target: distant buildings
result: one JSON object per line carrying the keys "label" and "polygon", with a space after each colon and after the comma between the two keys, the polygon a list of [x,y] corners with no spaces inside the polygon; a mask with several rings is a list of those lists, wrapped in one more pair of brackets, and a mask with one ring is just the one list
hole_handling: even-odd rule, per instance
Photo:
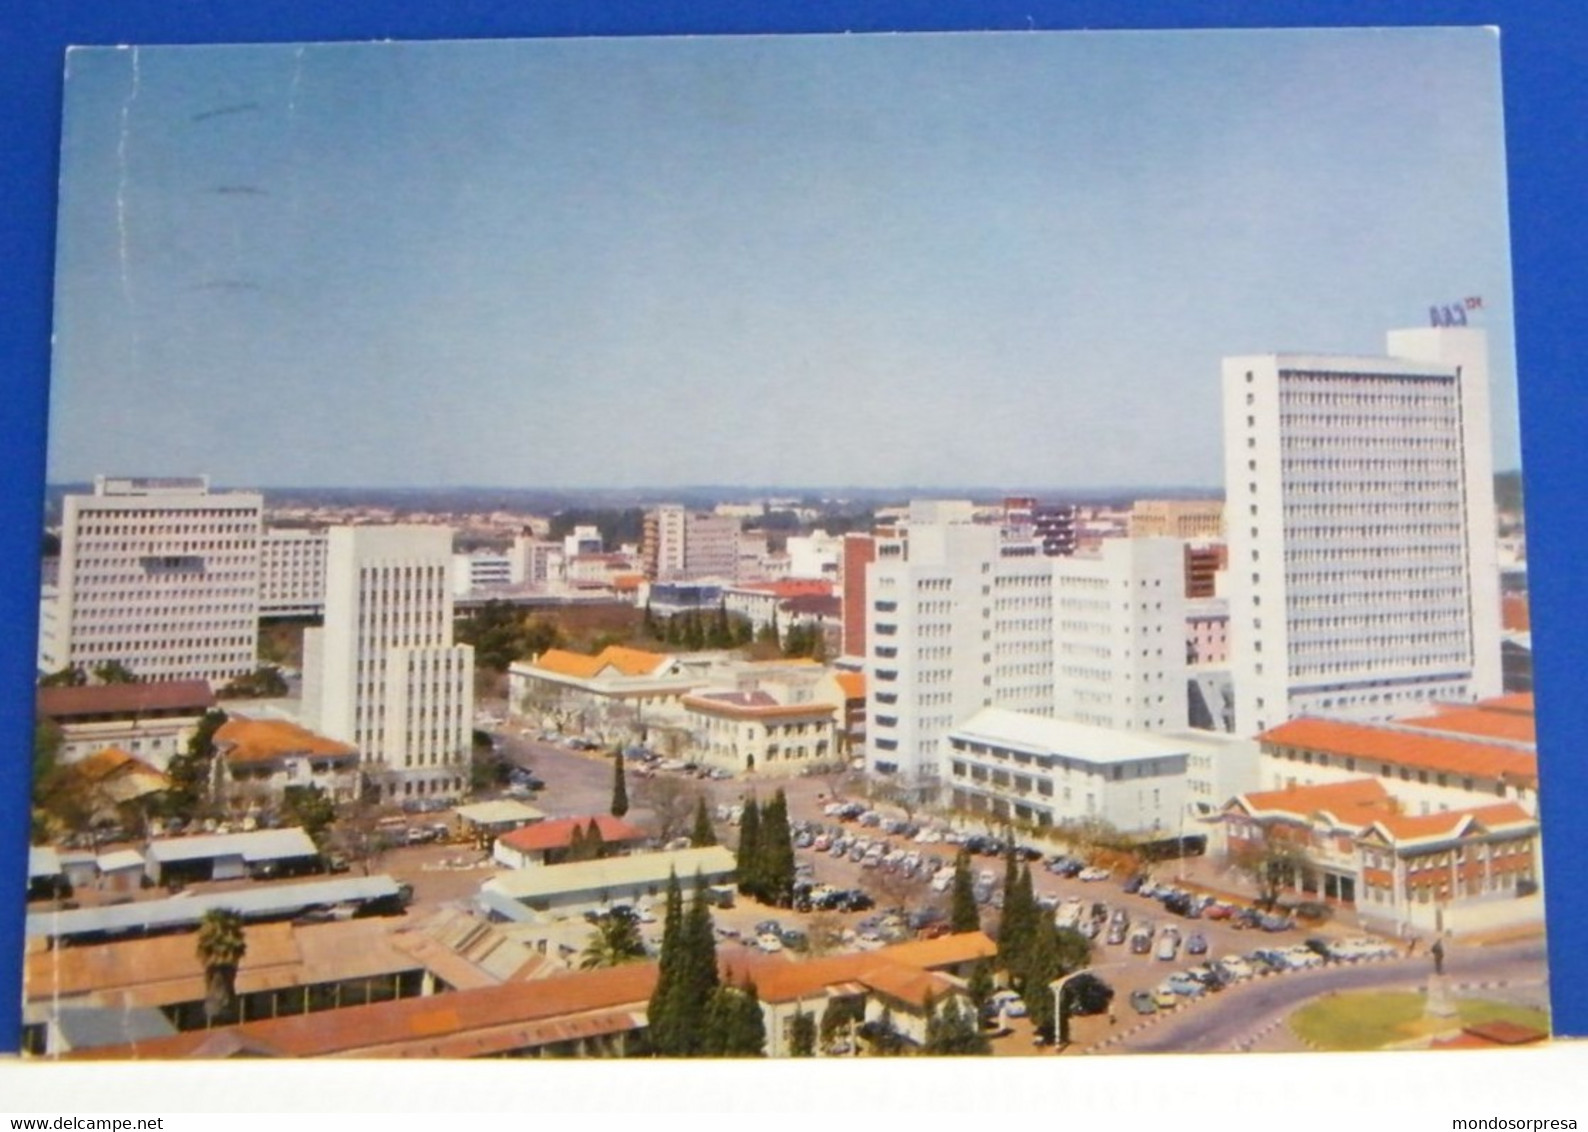
{"label": "distant buildings", "polygon": [[363,755],[365,770],[389,800],[428,796],[457,797],[467,786],[473,716],[473,648],[453,644],[450,530],[437,527],[333,527],[328,538],[325,624],[304,636],[304,718],[315,731],[355,746]]}
{"label": "distant buildings", "polygon": [[1264,731],[1301,714],[1385,720],[1435,700],[1470,701],[1501,691],[1498,582],[1486,347],[1482,330],[1450,328],[1396,331],[1389,334],[1387,357],[1352,357],[1280,354],[1227,358],[1224,363],[1225,465],[1236,727],[1244,735]]}
{"label": "distant buildings", "polygon": [[91,495],[69,495],[64,498],[58,582],[43,594],[39,662],[41,674],[74,667],[89,672],[102,665],[120,664],[141,680],[153,682],[203,680],[216,687],[256,669],[261,595],[262,498],[254,492],[211,493],[207,478],[131,478],[98,476]]}
{"label": "distant buildings", "polygon": [[740,520],[730,515],[698,514],[677,505],[664,505],[648,511],[644,519],[642,553],[644,573],[653,580],[735,579],[740,559]]}
{"label": "distant buildings", "polygon": [[1216,500],[1139,500],[1134,503],[1130,515],[1130,533],[1132,537],[1172,537],[1188,541],[1221,540],[1224,536],[1224,503]]}

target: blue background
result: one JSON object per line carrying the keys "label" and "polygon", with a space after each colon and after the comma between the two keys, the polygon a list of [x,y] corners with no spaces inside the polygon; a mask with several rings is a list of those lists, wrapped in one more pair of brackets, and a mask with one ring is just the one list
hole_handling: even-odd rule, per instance
{"label": "blue background", "polygon": [[0,5],[0,314],[0,427],[7,442],[0,450],[0,560],[12,566],[0,591],[0,950],[0,1052],[17,1048],[35,641],[63,54],[68,45],[679,34],[1418,25],[1494,25],[1501,28],[1513,237],[1514,287],[1542,770],[1553,1009],[1558,1034],[1588,1035],[1588,965],[1581,942],[1588,919],[1588,825],[1574,820],[1575,801],[1588,798],[1588,759],[1573,751],[1573,737],[1588,732],[1588,697],[1578,696],[1572,675],[1583,669],[1588,639],[1575,629],[1577,564],[1588,544],[1575,477],[1588,400],[1574,393],[1581,313],[1573,310],[1588,264],[1579,212],[1588,180],[1588,148],[1579,144],[1579,122],[1588,121],[1588,5],[1419,0],[1222,0],[1085,0],[1012,3],[873,3],[776,0],[752,6],[725,0],[674,0],[649,4],[585,1],[550,7],[495,0],[341,0],[337,3],[184,3],[138,0],[113,4],[28,0]]}

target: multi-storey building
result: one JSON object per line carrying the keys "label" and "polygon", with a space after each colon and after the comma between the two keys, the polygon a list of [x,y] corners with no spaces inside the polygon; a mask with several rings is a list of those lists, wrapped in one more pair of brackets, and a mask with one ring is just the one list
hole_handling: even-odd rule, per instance
{"label": "multi-storey building", "polygon": [[265,617],[314,617],[323,614],[326,549],[326,531],[322,528],[267,527],[264,532],[261,553],[260,613]]}
{"label": "multi-storey building", "polygon": [[1091,556],[1046,556],[1034,542],[1006,543],[998,526],[957,522],[913,522],[901,537],[879,539],[866,582],[872,619],[866,627],[868,684],[867,765],[875,773],[900,776],[927,789],[942,776],[947,731],[983,708],[994,707],[1111,728],[1145,731],[1184,727],[1187,722],[1185,627],[1182,542],[1168,539],[1112,540]]}
{"label": "multi-storey building", "polygon": [[851,533],[844,536],[841,558],[842,637],[840,648],[843,657],[863,660],[866,649],[866,626],[869,612],[867,581],[867,568],[876,558],[876,539],[870,534]]}
{"label": "multi-storey building", "polygon": [[324,628],[307,630],[304,641],[304,714],[308,725],[326,736],[354,745],[363,756],[365,770],[387,799],[458,794],[466,788],[473,717],[473,648],[453,644],[453,605],[450,581],[452,531],[435,526],[337,527],[329,531]]}
{"label": "multi-storey building", "polygon": [[208,478],[125,478],[98,476],[91,495],[68,495],[64,500],[57,584],[43,593],[39,662],[42,673],[120,663],[143,681],[205,680],[217,686],[254,670],[257,663],[263,501],[257,493],[209,491]]}
{"label": "multi-storey building", "polygon": [[1123,832],[1171,837],[1182,832],[1188,755],[1187,746],[1176,741],[994,708],[979,712],[951,731],[947,778],[955,808],[1043,828],[1101,821]]}
{"label": "multi-storey building", "polygon": [[1358,357],[1278,354],[1228,358],[1224,363],[1226,509],[1238,732],[1251,735],[1306,713],[1377,721],[1394,717],[1434,700],[1471,701],[1501,691],[1498,588],[1486,347],[1482,331],[1464,328],[1394,331],[1388,337],[1388,357]]}
{"label": "multi-storey building", "polygon": [[479,591],[502,590],[513,584],[514,566],[512,553],[487,550],[477,550],[469,554],[453,554],[453,594],[459,597]]}
{"label": "multi-storey building", "polygon": [[1183,594],[1183,542],[1168,538],[1104,540],[1095,556],[1053,558],[1052,638],[1056,664],[1053,676],[1053,714],[1087,724],[1123,730],[1154,731],[1187,726],[1187,666],[1185,601]]}
{"label": "multi-storey building", "polygon": [[692,513],[678,505],[662,505],[646,513],[643,529],[642,557],[645,576],[654,580],[686,580],[708,578],[732,580],[738,575],[740,559],[740,520],[731,516]]}
{"label": "multi-storey building", "polygon": [[1190,541],[1223,539],[1224,504],[1218,500],[1139,500],[1134,503],[1130,516],[1130,532],[1133,537],[1172,537]]}

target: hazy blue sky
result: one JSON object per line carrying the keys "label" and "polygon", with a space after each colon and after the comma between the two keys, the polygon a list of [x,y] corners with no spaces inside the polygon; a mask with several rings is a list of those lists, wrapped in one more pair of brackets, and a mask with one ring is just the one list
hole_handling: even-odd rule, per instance
{"label": "hazy blue sky", "polygon": [[711,483],[1074,485],[1219,483],[1219,359],[1228,354],[1285,351],[1379,353],[1386,329],[1426,324],[1428,306],[1482,294],[1491,346],[1498,467],[1517,464],[1498,39],[1469,30],[725,38],[79,50],[67,65],[50,478],[207,472],[225,484],[603,486]]}

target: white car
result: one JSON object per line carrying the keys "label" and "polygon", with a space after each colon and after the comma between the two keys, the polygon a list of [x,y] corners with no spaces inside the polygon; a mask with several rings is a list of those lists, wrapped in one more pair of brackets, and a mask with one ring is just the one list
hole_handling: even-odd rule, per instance
{"label": "white car", "polygon": [[1080,871],[1078,877],[1081,881],[1092,882],[1107,880],[1111,874],[1109,870],[1095,866],[1091,866]]}
{"label": "white car", "polygon": [[768,953],[774,953],[783,951],[783,943],[777,935],[767,932],[757,937],[756,946],[762,951]]}

